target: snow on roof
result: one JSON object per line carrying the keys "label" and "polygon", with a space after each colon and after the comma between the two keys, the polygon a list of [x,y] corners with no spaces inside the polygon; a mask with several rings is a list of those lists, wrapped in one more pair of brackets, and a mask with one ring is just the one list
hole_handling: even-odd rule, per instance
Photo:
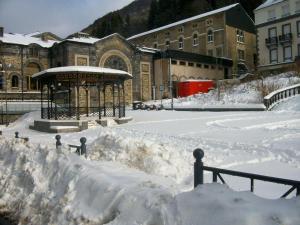
{"label": "snow on roof", "polygon": [[169,28],[179,25],[195,20],[205,17],[215,14],[223,12],[235,7],[238,5],[239,5],[239,3],[235,3],[237,4],[234,4],[221,8],[211,11],[205,13],[192,17],[176,22],[171,24],[154,29],[149,31],[138,34],[128,38],[127,40],[131,40],[145,35],[153,33],[159,31]]}
{"label": "snow on roof", "polygon": [[9,33],[4,33],[3,37],[0,37],[0,41],[4,42],[2,43],[16,44],[21,45],[25,45],[36,44],[42,46],[40,47],[48,48],[54,46],[52,45],[58,41],[49,40],[47,41],[40,40],[42,39],[34,37],[31,36],[38,33],[29,34],[25,34]]}
{"label": "snow on roof", "polygon": [[69,38],[65,40],[68,41],[83,43],[94,44],[96,42],[100,40],[100,39],[92,37],[78,37],[80,38],[76,37],[72,37],[74,38]]}
{"label": "snow on roof", "polygon": [[132,75],[127,72],[119,70],[107,68],[98,67],[86,66],[68,66],[66,67],[61,67],[51,68],[40,72],[33,75],[32,77],[35,78],[55,73],[73,73],[71,72],[78,73],[76,72],[80,73],[99,74],[107,74],[123,76],[128,78],[132,78]]}
{"label": "snow on roof", "polygon": [[266,0],[263,4],[256,8],[255,10],[257,10],[268,7],[275,4],[285,1],[286,0]]}
{"label": "snow on roof", "polygon": [[161,50],[153,48],[142,47],[138,47],[138,50],[142,52],[151,53],[153,54]]}

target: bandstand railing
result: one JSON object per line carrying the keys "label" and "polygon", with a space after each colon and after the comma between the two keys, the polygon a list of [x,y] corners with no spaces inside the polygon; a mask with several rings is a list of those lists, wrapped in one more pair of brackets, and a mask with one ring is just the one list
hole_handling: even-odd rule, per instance
{"label": "bandstand railing", "polygon": [[271,93],[265,97],[264,98],[264,105],[266,106],[267,110],[271,108],[280,101],[289,97],[294,96],[300,94],[300,84],[297,84],[292,86],[280,89]]}
{"label": "bandstand railing", "polygon": [[100,119],[103,117],[125,117],[125,108],[124,106],[118,107],[120,106],[117,106],[113,107],[103,107],[99,109],[99,107],[62,107],[48,108],[46,107],[41,109],[41,115],[42,119],[64,120],[70,120],[75,119],[73,120],[79,119],[83,117],[97,117]]}

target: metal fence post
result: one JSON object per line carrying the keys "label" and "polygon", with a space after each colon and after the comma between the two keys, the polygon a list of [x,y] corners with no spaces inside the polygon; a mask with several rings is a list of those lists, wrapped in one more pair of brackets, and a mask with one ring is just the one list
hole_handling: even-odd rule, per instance
{"label": "metal fence post", "polygon": [[15,134],[15,138],[19,138],[19,132],[16,131]]}
{"label": "metal fence post", "polygon": [[203,174],[204,174],[202,158],[204,157],[204,153],[203,150],[199,149],[195,149],[197,150],[194,150],[193,155],[194,156],[196,160],[194,164],[194,188],[196,188],[199,184],[203,184]]}
{"label": "metal fence post", "polygon": [[0,136],[2,136],[2,131],[0,131]]}
{"label": "metal fence post", "polygon": [[56,135],[55,137],[56,141],[56,148],[57,150],[60,149],[62,145],[61,140],[61,136],[60,135]]}
{"label": "metal fence post", "polygon": [[81,142],[80,151],[80,155],[83,155],[84,154],[86,158],[87,156],[86,147],[86,143],[87,139],[85,137],[81,137],[83,138],[80,138],[80,144]]}

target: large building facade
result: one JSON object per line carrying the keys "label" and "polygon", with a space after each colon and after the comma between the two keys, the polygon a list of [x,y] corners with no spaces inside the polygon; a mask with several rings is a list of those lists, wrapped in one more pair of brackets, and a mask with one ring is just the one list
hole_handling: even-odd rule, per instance
{"label": "large building facade", "polygon": [[294,65],[296,56],[300,56],[300,0],[268,0],[255,10],[255,20],[257,31],[258,55],[259,61],[258,70],[262,72],[267,71],[268,73],[271,71],[279,71],[291,70]]}
{"label": "large building facade", "polygon": [[174,23],[139,34],[133,36],[127,39],[128,40],[136,45],[156,48],[164,50],[169,49],[223,58],[228,58],[234,61],[233,72],[236,74],[254,70],[256,61],[256,39],[254,22],[252,20],[240,4],[236,4],[212,11]]}
{"label": "large building facade", "polygon": [[29,99],[39,98],[39,84],[36,80],[32,79],[32,75],[40,71],[50,68],[64,66],[96,66],[123,70],[133,75],[133,79],[126,82],[126,103],[130,105],[131,101],[140,100],[145,101],[158,98],[163,95],[158,95],[162,86],[164,86],[163,97],[170,97],[171,92],[176,97],[176,82],[192,79],[201,79],[216,80],[233,78],[238,72],[253,71],[255,67],[256,50],[256,41],[253,22],[242,7],[238,3],[223,8],[180,21],[171,25],[133,36],[127,40],[118,34],[113,34],[101,39],[94,38],[84,33],[77,33],[65,39],[61,39],[52,33],[13,34],[4,32],[4,29],[0,27],[0,98]]}

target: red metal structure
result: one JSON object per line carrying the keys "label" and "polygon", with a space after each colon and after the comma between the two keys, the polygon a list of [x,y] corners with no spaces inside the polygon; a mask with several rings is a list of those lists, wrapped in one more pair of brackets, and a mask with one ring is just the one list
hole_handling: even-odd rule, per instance
{"label": "red metal structure", "polygon": [[211,80],[186,80],[188,81],[179,82],[178,85],[178,97],[185,97],[196,94],[201,93],[207,93],[212,89],[214,88],[214,82]]}

